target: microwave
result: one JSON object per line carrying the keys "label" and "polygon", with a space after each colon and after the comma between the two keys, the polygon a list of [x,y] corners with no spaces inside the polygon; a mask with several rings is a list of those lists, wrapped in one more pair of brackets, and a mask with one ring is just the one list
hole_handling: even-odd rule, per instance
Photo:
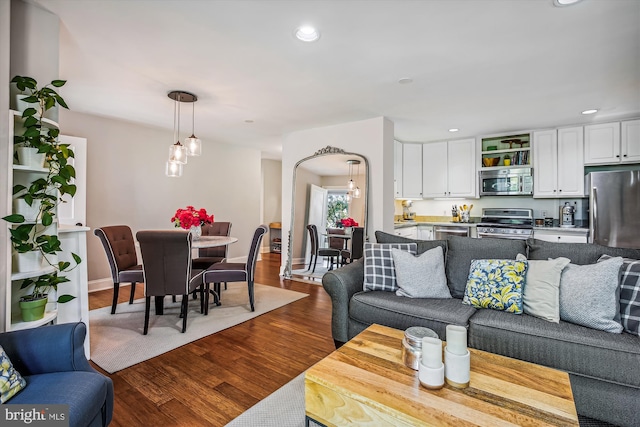
{"label": "microwave", "polygon": [[513,195],[533,195],[533,172],[532,168],[514,168],[512,169],[500,169],[484,171],[479,171],[480,191],[480,196],[486,196]]}

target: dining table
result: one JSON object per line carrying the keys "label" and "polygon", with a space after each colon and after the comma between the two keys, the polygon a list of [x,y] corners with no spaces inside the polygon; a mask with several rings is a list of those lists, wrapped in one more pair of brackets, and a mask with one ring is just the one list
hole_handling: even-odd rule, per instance
{"label": "dining table", "polygon": [[[192,240],[192,249],[210,248],[224,246],[237,242],[238,238],[230,236],[202,236],[196,240]],[[159,315],[163,315],[163,306],[164,296],[155,296],[155,313]]]}

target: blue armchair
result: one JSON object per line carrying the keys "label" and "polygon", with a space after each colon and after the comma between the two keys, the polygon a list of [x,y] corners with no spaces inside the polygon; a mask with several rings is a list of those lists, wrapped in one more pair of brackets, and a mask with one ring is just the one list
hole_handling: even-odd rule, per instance
{"label": "blue armchair", "polygon": [[0,344],[4,349],[17,371],[25,378],[27,385],[7,403],[12,404],[69,404],[69,425],[78,427],[93,426],[106,426],[111,422],[113,410],[114,391],[111,379],[92,368],[85,356],[83,346],[86,334],[86,325],[82,323],[69,323],[11,332],[0,333]]}

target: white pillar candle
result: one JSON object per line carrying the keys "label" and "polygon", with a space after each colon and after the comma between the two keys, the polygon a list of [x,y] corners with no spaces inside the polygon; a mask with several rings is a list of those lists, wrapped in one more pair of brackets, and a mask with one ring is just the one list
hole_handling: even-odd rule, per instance
{"label": "white pillar candle", "polygon": [[429,368],[436,369],[442,366],[442,342],[439,338],[427,337],[422,337],[422,364]]}
{"label": "white pillar candle", "polygon": [[467,330],[464,326],[451,325],[446,326],[446,338],[447,348],[450,353],[457,355],[463,355],[467,353]]}

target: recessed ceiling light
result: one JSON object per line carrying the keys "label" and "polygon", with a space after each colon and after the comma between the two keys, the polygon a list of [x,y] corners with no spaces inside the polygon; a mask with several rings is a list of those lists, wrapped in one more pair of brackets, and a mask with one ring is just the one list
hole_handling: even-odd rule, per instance
{"label": "recessed ceiling light", "polygon": [[295,32],[295,36],[300,40],[306,42],[312,42],[316,41],[320,38],[320,34],[318,30],[311,26],[306,25],[298,27]]}
{"label": "recessed ceiling light", "polygon": [[593,114],[597,112],[599,110],[595,109],[590,109],[588,110],[582,111],[582,113],[580,114],[586,115]]}
{"label": "recessed ceiling light", "polygon": [[254,120],[248,119],[244,120],[245,123],[254,123]]}
{"label": "recessed ceiling light", "polygon": [[580,0],[553,0],[553,4],[558,7],[568,6],[579,2]]}
{"label": "recessed ceiling light", "polygon": [[457,132],[460,130],[456,128],[452,128],[448,130],[450,131],[448,132]]}
{"label": "recessed ceiling light", "polygon": [[409,84],[413,82],[413,79],[409,78],[402,78],[398,80],[399,85],[400,84]]}

